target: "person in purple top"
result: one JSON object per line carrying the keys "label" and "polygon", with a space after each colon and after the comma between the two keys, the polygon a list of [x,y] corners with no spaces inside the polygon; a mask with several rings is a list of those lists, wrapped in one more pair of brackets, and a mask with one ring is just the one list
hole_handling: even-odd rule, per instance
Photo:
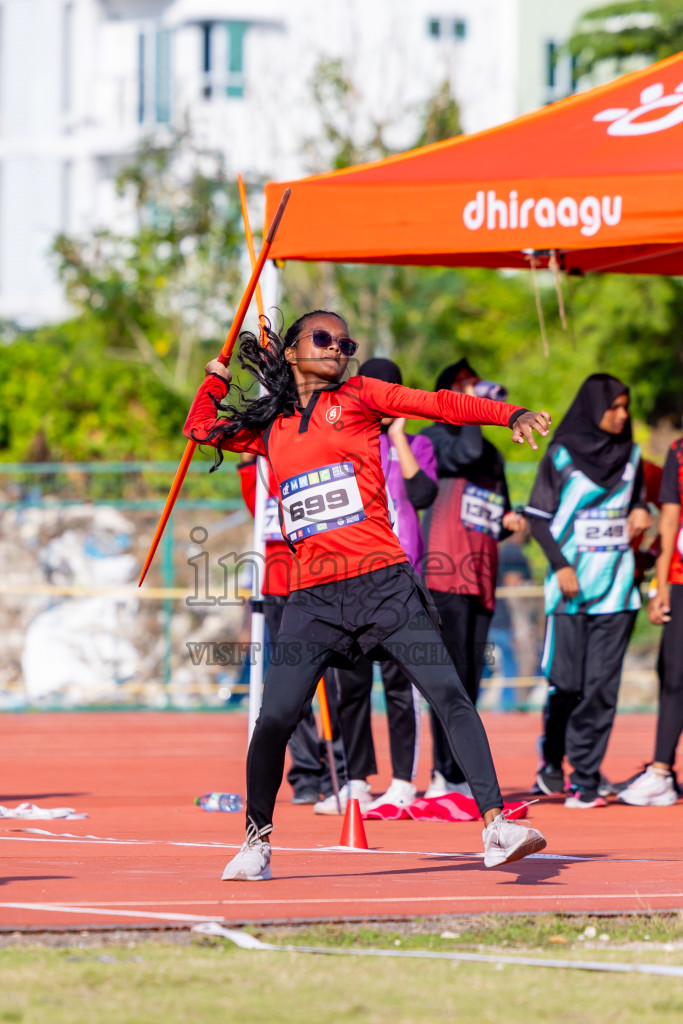
{"label": "person in purple top", "polygon": [[[381,662],[382,679],[385,692],[392,767],[392,782],[385,793],[373,801],[367,777],[377,772],[371,725],[371,693],[373,681],[373,661],[364,657],[351,669],[334,669],[338,691],[338,718],[347,758],[347,782],[340,793],[342,813],[349,797],[357,798],[363,811],[388,803],[403,807],[416,798],[416,788],[412,781],[416,766],[419,747],[420,705],[419,695],[401,669],[391,661]],[[380,452],[385,477],[388,504],[394,530],[413,568],[420,572],[424,544],[418,511],[431,505],[438,491],[436,458],[431,441],[425,435],[406,435],[405,420],[388,418],[382,421]],[[358,374],[396,384],[402,384],[401,370],[394,362],[383,358],[372,358],[360,367]],[[316,814],[339,814],[335,796],[322,800],[313,807]]]}

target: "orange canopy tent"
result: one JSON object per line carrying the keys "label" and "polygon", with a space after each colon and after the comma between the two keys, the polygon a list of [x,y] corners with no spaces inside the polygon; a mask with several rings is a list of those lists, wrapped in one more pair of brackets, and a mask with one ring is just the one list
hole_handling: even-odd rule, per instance
{"label": "orange canopy tent", "polygon": [[[570,273],[613,272],[683,274],[683,53],[490,130],[456,138],[371,163],[286,183],[292,190],[288,211],[271,250],[272,259],[519,268],[528,266],[529,251],[535,251],[539,264],[554,250],[561,268]],[[269,183],[266,187],[266,223],[273,217],[285,183]]]}

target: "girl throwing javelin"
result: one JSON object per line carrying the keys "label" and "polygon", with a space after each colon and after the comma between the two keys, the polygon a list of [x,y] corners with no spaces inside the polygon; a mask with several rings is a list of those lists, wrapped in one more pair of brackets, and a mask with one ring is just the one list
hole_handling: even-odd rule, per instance
{"label": "girl throwing javelin", "polygon": [[282,532],[295,554],[295,575],[264,686],[262,706],[247,755],[247,836],[239,852],[226,866],[222,879],[263,880],[270,878],[272,816],[282,778],[287,743],[325,668],[350,666],[360,654],[398,664],[435,710],[483,817],[484,865],[494,867],[543,849],[547,843],[539,831],[506,818],[486,733],[437,631],[435,611],[425,587],[410,566],[389,522],[379,443],[381,418],[392,416],[431,419],[456,424],[480,423],[512,427],[513,440],[536,447],[533,430],[546,437],[551,419],[547,412],[533,413],[519,407],[446,391],[424,392],[366,377],[343,378],[358,345],[349,338],[345,319],[334,313],[317,310],[300,317],[281,338],[267,325],[268,345],[249,332],[241,334],[240,360],[267,392],[251,400],[241,391],[226,405],[220,404],[228,392],[232,373],[217,360],[210,361],[185,425],[185,433],[195,441],[216,446],[216,466],[222,461],[221,449],[266,455],[279,489]]}

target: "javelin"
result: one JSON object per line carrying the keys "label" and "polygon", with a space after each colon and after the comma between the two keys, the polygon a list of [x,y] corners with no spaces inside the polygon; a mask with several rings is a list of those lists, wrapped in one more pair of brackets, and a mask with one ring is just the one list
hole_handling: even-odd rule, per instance
{"label": "javelin", "polygon": [[[218,358],[221,363],[228,366],[235,343],[248,309],[287,203],[290,197],[291,191],[288,187],[284,192],[240,303],[225,342]],[[142,585],[171,513],[198,442],[189,439],[174,478],[138,583],[138,588]]]}

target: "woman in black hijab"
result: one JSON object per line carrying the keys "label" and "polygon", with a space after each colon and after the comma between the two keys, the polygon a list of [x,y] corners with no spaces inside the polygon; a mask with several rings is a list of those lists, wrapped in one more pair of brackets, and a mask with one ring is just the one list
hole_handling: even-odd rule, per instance
{"label": "woman in black hijab", "polygon": [[[608,489],[619,478],[630,455],[633,442],[630,417],[628,411],[630,392],[629,387],[610,374],[597,373],[588,377],[581,386],[573,402],[554,433],[553,442],[561,444],[571,453],[576,466],[595,483]],[[620,409],[624,410],[615,417],[613,413]]]}
{"label": "woman in black hijab", "polygon": [[634,582],[635,561],[630,541],[649,527],[640,451],[633,441],[629,413],[629,388],[613,376],[601,373],[587,377],[559,426],[539,467],[527,510],[533,535],[550,561],[545,584],[546,633],[542,667],[550,688],[545,711],[545,729],[542,742],[543,760],[536,779],[538,790],[549,795],[566,792],[563,764],[565,753],[573,768],[565,806],[576,809],[605,806],[606,801],[599,792],[601,766],[614,719],[623,658],[641,600]]}

